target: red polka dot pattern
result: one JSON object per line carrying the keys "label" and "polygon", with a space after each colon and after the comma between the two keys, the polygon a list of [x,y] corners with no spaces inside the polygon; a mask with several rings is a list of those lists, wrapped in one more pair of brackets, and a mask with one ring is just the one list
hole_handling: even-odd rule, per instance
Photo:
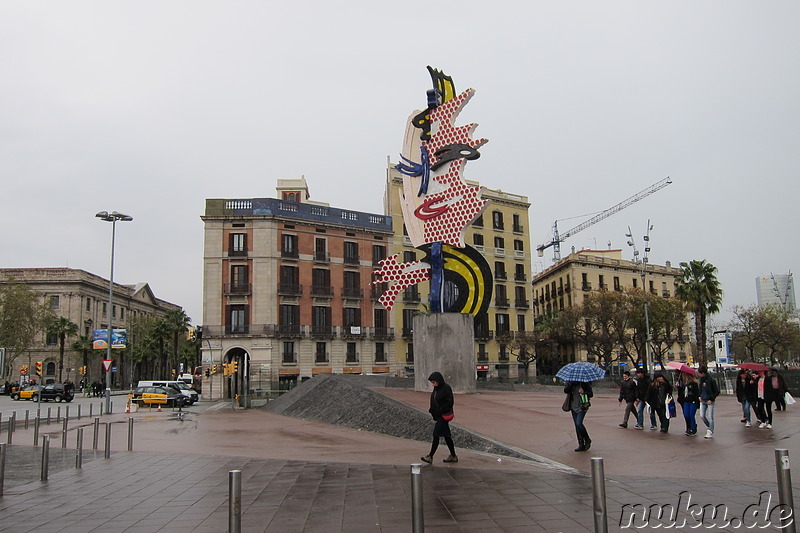
{"label": "red polka dot pattern", "polygon": [[411,286],[426,280],[430,279],[430,270],[429,266],[421,261],[408,262],[403,264],[397,262],[398,253],[388,257],[380,262],[381,268],[372,274],[379,277],[370,284],[375,285],[382,283],[388,283],[389,285],[386,291],[379,297],[379,301],[387,310],[391,310],[399,292]]}

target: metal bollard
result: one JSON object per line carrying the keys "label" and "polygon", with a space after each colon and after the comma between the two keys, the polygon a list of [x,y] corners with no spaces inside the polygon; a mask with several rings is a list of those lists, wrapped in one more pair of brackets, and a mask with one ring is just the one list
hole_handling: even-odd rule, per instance
{"label": "metal bollard", "polygon": [[133,430],[134,420],[131,416],[128,421],[128,451],[133,451]]}
{"label": "metal bollard", "polygon": [[27,430],[29,426],[29,410],[26,410],[25,413],[25,422],[24,429]]}
{"label": "metal bollard", "polygon": [[608,526],[604,472],[603,459],[598,457],[593,457],[591,460],[592,482],[593,506],[595,533],[608,533]]}
{"label": "metal bollard", "polygon": [[47,481],[48,477],[49,457],[49,436],[44,434],[42,444],[41,472],[41,481]]}
{"label": "metal bollard", "polygon": [[99,414],[101,417],[104,413],[103,412],[103,407],[104,407],[102,403],[100,403],[99,406]]}
{"label": "metal bollard", "polygon": [[69,418],[70,416],[70,406],[68,405],[66,406],[65,407],[65,418]]}
{"label": "metal bollard", "polygon": [[110,458],[111,436],[111,422],[107,422],[105,425],[105,441],[104,458]]}
{"label": "metal bollard", "polygon": [[82,459],[83,437],[83,428],[78,428],[77,431],[76,456],[76,468],[82,468]]}
{"label": "metal bollard", "polygon": [[92,411],[93,407],[93,406],[90,402],[89,406],[90,404],[89,415],[87,415],[91,418],[93,415]]}
{"label": "metal bollard", "polygon": [[77,407],[77,417],[79,421],[81,418],[81,404],[78,404]]}
{"label": "metal bollard", "polygon": [[14,411],[10,420],[9,430],[12,432],[16,432],[16,411]]}
{"label": "metal bollard", "polygon": [[5,467],[6,459],[6,444],[0,443],[0,496],[3,496],[4,484]]}
{"label": "metal bollard", "polygon": [[61,415],[61,406],[57,406],[57,412],[56,419],[56,423],[58,423],[62,420]]}
{"label": "metal bollard", "polygon": [[241,533],[241,470],[233,470],[229,472],[229,520],[228,533]]}
{"label": "metal bollard", "polygon": [[12,430],[12,423],[11,418],[9,418],[7,430],[7,442],[9,445],[12,444],[13,431]]}
{"label": "metal bollard", "polygon": [[67,446],[67,440],[68,424],[69,418],[65,416],[63,419],[62,428],[62,448],[66,448]]}
{"label": "metal bollard", "polygon": [[34,443],[33,441],[34,446],[38,446],[38,440],[40,423],[40,419],[41,418],[37,417],[34,420]]}
{"label": "metal bollard", "polygon": [[99,418],[95,418],[94,422],[93,435],[93,450],[97,450],[98,448],[99,426],[100,419]]}
{"label": "metal bollard", "polygon": [[784,528],[787,533],[796,533],[795,518],[795,512],[793,500],[791,473],[788,450],[786,449],[775,449],[775,457],[779,498],[780,505],[788,507],[790,514],[780,512],[781,522],[777,527]]}
{"label": "metal bollard", "polygon": [[424,533],[424,527],[423,489],[422,476],[422,463],[413,463],[411,466],[411,485],[412,507],[412,533]]}
{"label": "metal bollard", "polygon": [[51,407],[48,407],[47,413],[46,424],[48,425],[50,424],[51,416]]}

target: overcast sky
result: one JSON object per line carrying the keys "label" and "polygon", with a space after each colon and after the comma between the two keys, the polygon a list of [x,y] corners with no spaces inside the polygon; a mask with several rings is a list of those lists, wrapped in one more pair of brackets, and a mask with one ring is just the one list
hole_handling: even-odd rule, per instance
{"label": "overcast sky", "polygon": [[[108,277],[111,227],[93,216],[103,209],[131,214],[135,221],[117,224],[115,282],[148,282],[157,296],[184,307],[194,323],[202,323],[202,220],[205,199],[274,197],[276,179],[306,176],[312,199],[343,208],[381,213],[387,155],[396,162],[409,113],[425,105],[429,63],[453,76],[457,90],[477,89],[458,122],[479,122],[475,136],[489,138],[480,159],[467,164],[465,175],[485,186],[528,196],[533,247],[549,239],[555,219],[562,232],[669,175],[675,183],[567,240],[561,249],[622,247],[631,258],[624,234],[630,224],[640,246],[648,218],[653,225],[651,263],[705,259],[718,267],[727,309],[756,302],[755,276],[800,268],[800,248],[797,243],[800,154],[800,3],[794,1],[624,1],[362,2],[150,1],[7,1],[0,3],[0,202],[0,267],[75,267]],[[551,265],[552,250],[543,258],[534,257],[534,271]]]}

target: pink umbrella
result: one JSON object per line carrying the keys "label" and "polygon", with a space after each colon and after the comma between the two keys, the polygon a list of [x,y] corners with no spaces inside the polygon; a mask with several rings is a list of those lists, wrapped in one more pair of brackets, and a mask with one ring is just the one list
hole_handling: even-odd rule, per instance
{"label": "pink umbrella", "polygon": [[757,371],[765,371],[770,369],[768,366],[760,363],[752,362],[740,363],[742,364],[737,365],[739,368],[752,370]]}
{"label": "pink umbrella", "polygon": [[696,370],[692,368],[683,362],[677,361],[670,361],[665,364],[681,372],[685,372],[691,375],[697,375]]}

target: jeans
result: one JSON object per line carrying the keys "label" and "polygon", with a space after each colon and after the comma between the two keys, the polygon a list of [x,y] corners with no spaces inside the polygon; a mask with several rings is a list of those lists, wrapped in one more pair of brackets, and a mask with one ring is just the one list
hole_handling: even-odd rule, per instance
{"label": "jeans", "polygon": [[692,433],[696,433],[697,429],[696,415],[697,409],[697,404],[693,402],[684,402],[683,407],[683,415],[686,422],[687,432]]}
{"label": "jeans", "polygon": [[751,408],[754,408],[753,407],[749,401],[750,400],[744,399],[742,402],[743,418],[748,422],[752,421],[751,420]]}
{"label": "jeans", "polygon": [[712,433],[714,430],[714,411],[715,405],[714,403],[708,404],[705,402],[701,401],[700,410],[701,414],[701,418],[703,422],[708,428]]}
{"label": "jeans", "polygon": [[646,408],[646,402],[640,399],[637,408],[637,426],[643,427],[644,417],[644,412]]}
{"label": "jeans", "polygon": [[575,410],[571,410],[572,415],[579,444],[583,444],[585,440],[586,441],[590,440],[588,433],[583,423],[585,417],[587,412],[586,410],[580,410],[576,412]]}

